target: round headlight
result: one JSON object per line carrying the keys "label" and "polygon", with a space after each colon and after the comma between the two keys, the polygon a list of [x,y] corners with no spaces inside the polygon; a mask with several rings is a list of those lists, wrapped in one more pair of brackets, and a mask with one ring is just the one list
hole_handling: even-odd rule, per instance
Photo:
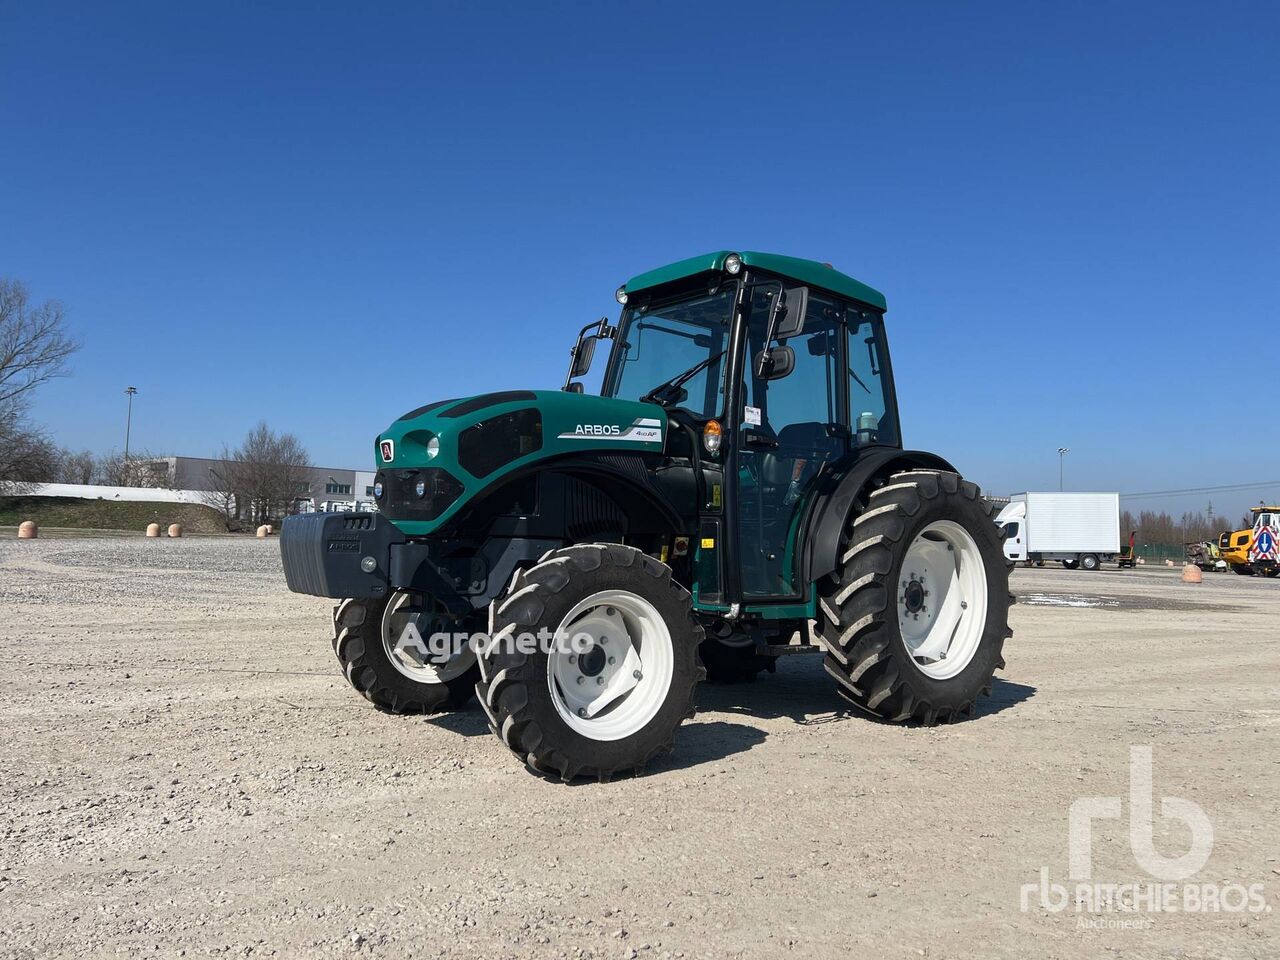
{"label": "round headlight", "polygon": [[724,268],[726,272],[732,275],[736,275],[740,272],[742,265],[741,257],[735,253],[731,253],[725,258]]}
{"label": "round headlight", "polygon": [[360,566],[363,572],[368,573],[373,573],[377,565],[376,559],[372,556],[366,556],[362,558]]}
{"label": "round headlight", "polygon": [[421,498],[425,496],[426,488],[426,481],[419,479],[415,485],[415,492],[417,497]]}
{"label": "round headlight", "polygon": [[710,420],[705,426],[703,432],[703,443],[706,450],[710,453],[714,454],[720,449],[722,440],[722,429],[720,424],[715,420]]}
{"label": "round headlight", "polygon": [[627,301],[627,294],[625,284],[618,287],[615,293],[615,297],[618,303],[625,305]]}
{"label": "round headlight", "polygon": [[375,498],[380,499],[383,494],[383,484],[380,480],[374,484],[373,490]]}
{"label": "round headlight", "polygon": [[436,457],[440,451],[440,443],[438,437],[433,437],[427,442],[426,449],[426,454],[429,459]]}

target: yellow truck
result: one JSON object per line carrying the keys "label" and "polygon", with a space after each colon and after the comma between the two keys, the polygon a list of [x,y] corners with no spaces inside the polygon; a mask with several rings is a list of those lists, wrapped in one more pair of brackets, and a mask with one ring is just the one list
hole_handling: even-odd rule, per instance
{"label": "yellow truck", "polygon": [[1240,530],[1224,532],[1220,537],[1219,546],[1221,556],[1235,573],[1248,576],[1256,573],[1268,577],[1274,577],[1280,574],[1280,565],[1277,561],[1277,536],[1280,525],[1280,507],[1260,505],[1251,509],[1254,520],[1252,527]]}

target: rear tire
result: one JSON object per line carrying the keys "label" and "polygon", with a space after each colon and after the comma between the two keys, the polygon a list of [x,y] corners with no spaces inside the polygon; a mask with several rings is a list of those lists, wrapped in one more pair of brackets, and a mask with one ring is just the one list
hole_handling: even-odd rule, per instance
{"label": "rear tire", "polygon": [[1063,566],[1065,569],[1074,570],[1080,566],[1080,559],[1073,559],[1071,560],[1065,560],[1061,561]]}
{"label": "rear tire", "polygon": [[1082,569],[1086,571],[1097,571],[1100,567],[1100,562],[1098,557],[1093,554],[1085,554],[1079,558],[1079,564]]}
{"label": "rear tire", "polygon": [[399,604],[406,595],[395,593],[389,597],[377,599],[354,599],[343,601],[334,613],[335,635],[332,644],[345,677],[354,689],[380,709],[393,713],[434,713],[459,709],[471,699],[479,672],[476,663],[458,664],[444,672],[445,679],[429,682],[415,680],[393,664],[382,634],[396,616],[387,617],[388,606],[394,601]]}
{"label": "rear tire", "polygon": [[858,708],[893,721],[917,720],[928,725],[972,715],[977,698],[990,693],[994,669],[1003,668],[1002,645],[1008,636],[1009,576],[993,507],[981,497],[977,486],[953,473],[919,470],[894,475],[887,485],[871,492],[867,507],[849,526],[839,571],[820,582],[820,610],[815,634],[826,650],[824,668],[837,681],[839,693]]}
{"label": "rear tire", "polygon": [[[514,754],[534,772],[568,781],[580,776],[606,780],[620,772],[640,772],[653,757],[673,750],[676,728],[694,714],[696,685],[705,675],[697,657],[705,633],[693,614],[690,595],[671,578],[671,568],[634,548],[615,544],[585,544],[552,551],[533,567],[515,576],[507,593],[491,604],[491,641],[480,657],[481,677],[475,688],[493,731]],[[519,638],[543,633],[588,638],[590,646],[584,653],[561,641],[526,643]]]}

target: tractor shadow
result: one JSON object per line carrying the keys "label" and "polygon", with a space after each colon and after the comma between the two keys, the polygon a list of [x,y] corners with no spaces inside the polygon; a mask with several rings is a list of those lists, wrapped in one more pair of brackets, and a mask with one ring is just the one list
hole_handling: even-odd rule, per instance
{"label": "tractor shadow", "polygon": [[[763,674],[756,681],[742,684],[703,684],[698,691],[698,711],[727,713],[766,719],[786,719],[803,726],[843,722],[849,720],[880,723],[892,723],[855,708],[836,693],[836,682],[823,670],[821,658],[815,654],[782,658],[775,674]],[[979,699],[973,716],[957,722],[965,723],[978,721],[1025,702],[1035,695],[1036,687],[994,677],[991,695]]]}
{"label": "tractor shadow", "polygon": [[[739,723],[729,718],[784,719],[803,726],[854,721],[887,724],[891,723],[854,708],[835,692],[835,682],[825,673],[818,656],[797,656],[783,659],[774,675],[765,674],[755,682],[740,684],[701,684],[697,692],[698,717],[680,728],[675,752],[655,759],[647,768],[650,773],[671,772],[719,761],[748,751],[766,741],[769,733],[747,722]],[[996,677],[991,695],[980,699],[973,716],[958,723],[974,723],[1021,704],[1036,695],[1036,687]],[[483,711],[473,703],[465,710],[421,718],[427,724],[463,737],[491,737]],[[916,723],[890,725],[913,727]]]}
{"label": "tractor shadow", "polygon": [[[744,752],[763,742],[767,736],[765,732],[749,725],[725,720],[695,720],[679,728],[676,753],[657,758],[647,767],[650,772],[671,771],[719,760]],[[478,706],[473,703],[463,710],[420,718],[428,725],[465,737],[491,737],[486,716]],[[702,688],[699,692],[700,710],[705,708],[701,706]]]}
{"label": "tractor shadow", "polygon": [[425,724],[465,737],[491,736],[486,717],[483,711],[475,702],[470,702],[465,708],[452,712],[422,717]]}
{"label": "tractor shadow", "polygon": [[676,738],[675,752],[657,758],[648,765],[647,772],[652,773],[672,772],[726,759],[737,754],[744,753],[767,740],[767,732],[749,725],[721,720],[696,720],[681,726]]}

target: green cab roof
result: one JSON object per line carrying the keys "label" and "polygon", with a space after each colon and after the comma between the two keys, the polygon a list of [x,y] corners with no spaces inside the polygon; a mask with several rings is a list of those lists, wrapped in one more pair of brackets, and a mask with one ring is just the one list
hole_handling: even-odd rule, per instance
{"label": "green cab roof", "polygon": [[[820,262],[775,254],[747,251],[739,251],[738,255],[746,267],[764,270],[868,304],[886,310],[886,302],[882,293]],[[723,250],[682,260],[632,277],[624,286],[628,294],[707,272],[723,271],[726,258],[735,251]]]}

